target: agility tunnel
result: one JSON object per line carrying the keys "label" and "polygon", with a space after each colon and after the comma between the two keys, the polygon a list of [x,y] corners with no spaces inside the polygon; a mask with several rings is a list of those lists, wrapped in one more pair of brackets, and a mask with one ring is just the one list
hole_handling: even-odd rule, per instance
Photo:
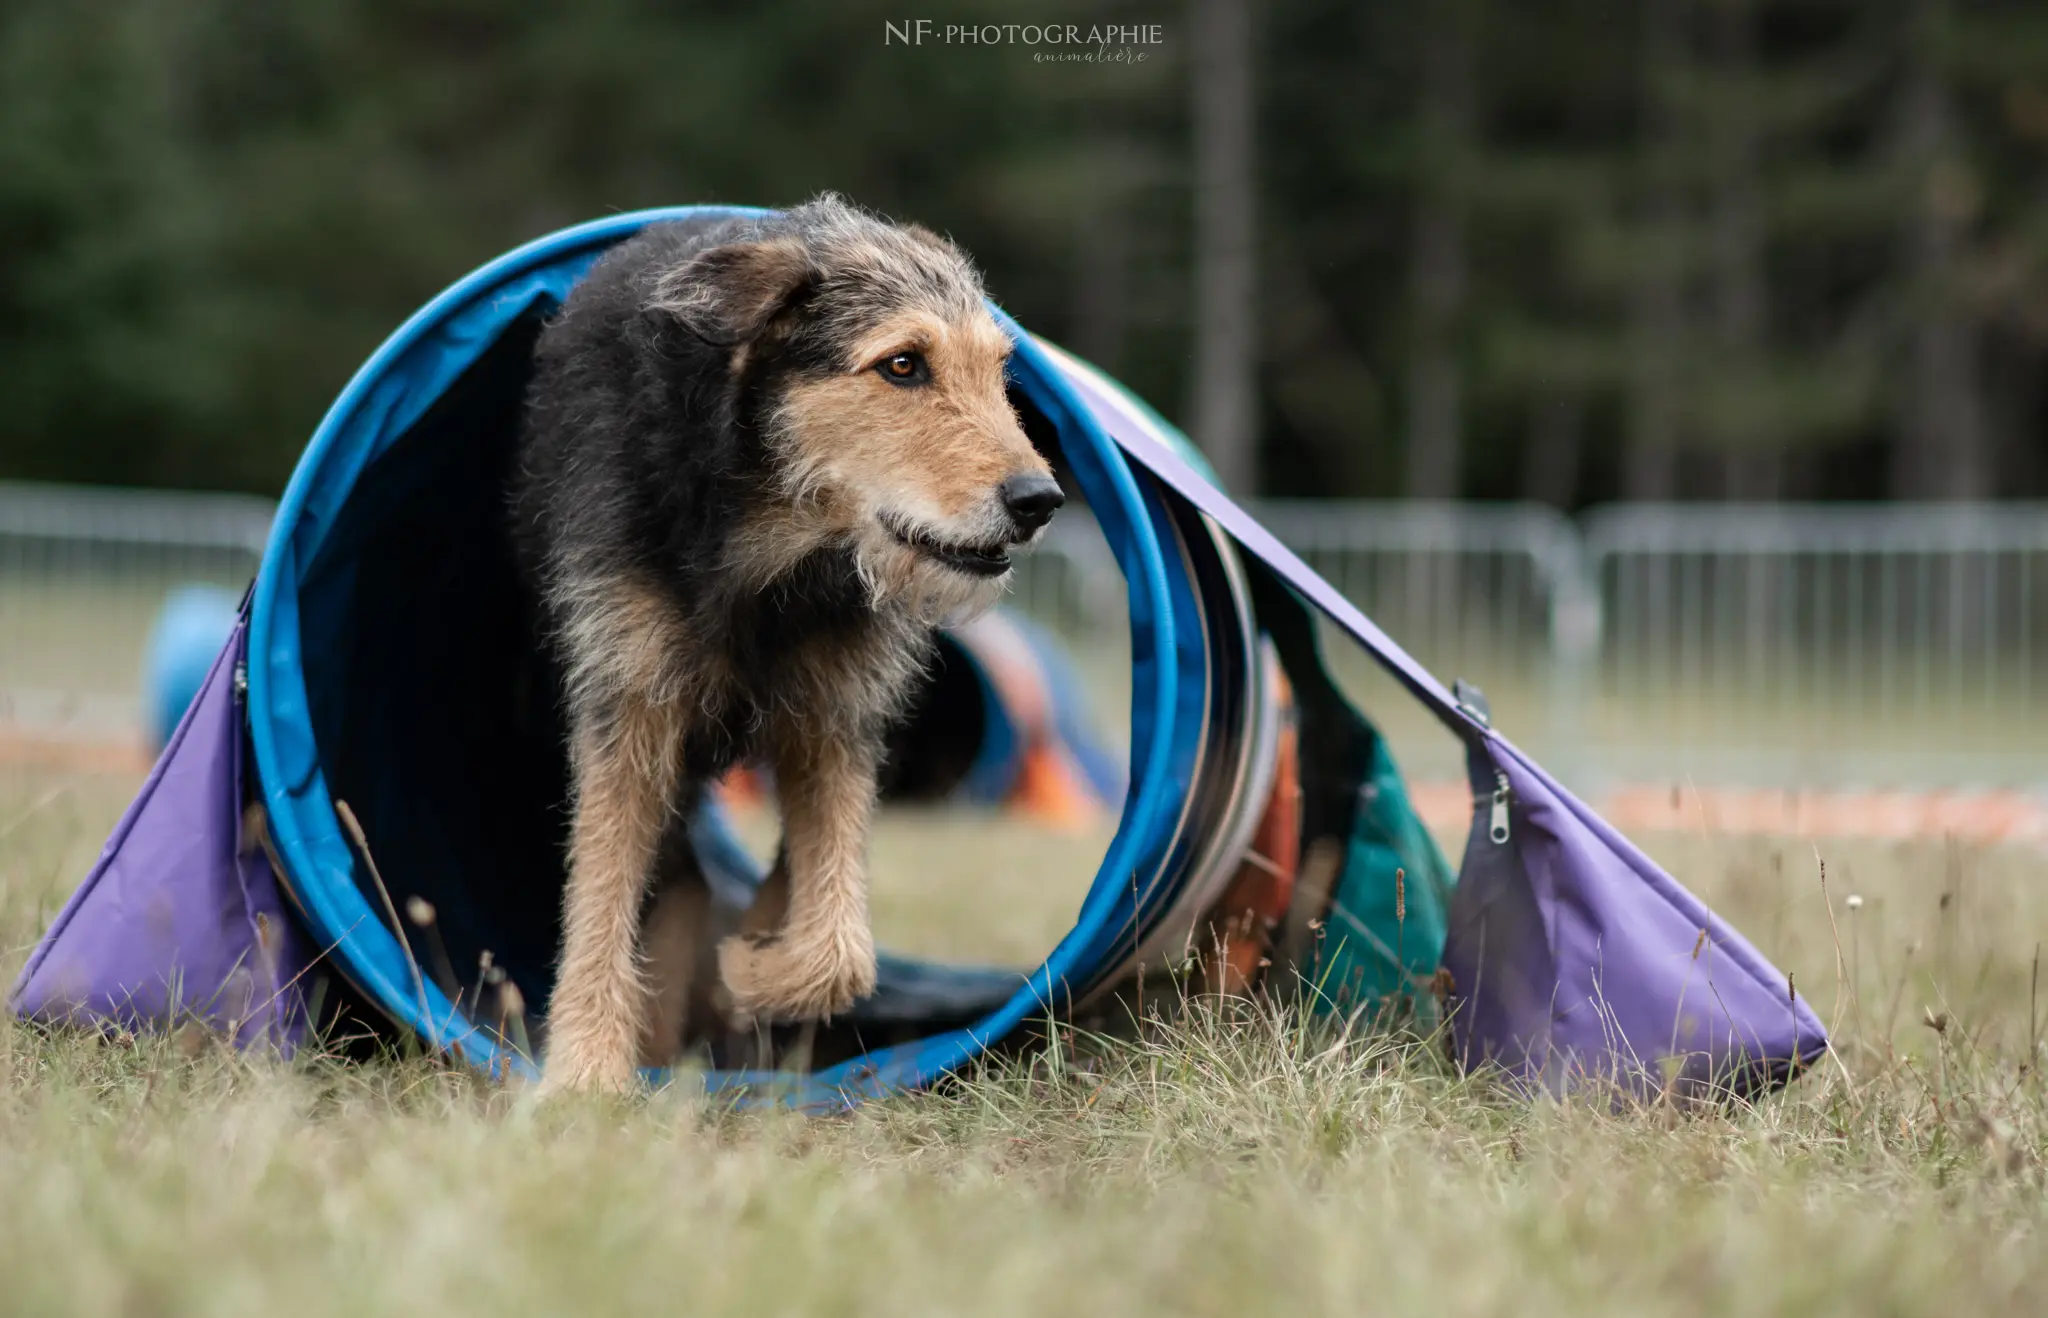
{"label": "agility tunnel", "polygon": [[[1045,1021],[1104,1009],[1138,974],[1195,960],[1208,985],[1235,991],[1262,981],[1347,1013],[1386,1006],[1438,1014],[1458,1062],[1559,1090],[1588,1079],[1640,1090],[1757,1093],[1796,1075],[1827,1047],[1820,1022],[1754,948],[1505,739],[1475,692],[1449,690],[1214,486],[1186,441],[1119,384],[997,314],[1017,339],[1010,393],[1027,432],[1100,528],[1125,579],[1130,663],[1128,752],[1115,831],[1069,929],[1036,967],[966,966],[883,955],[879,991],[826,1031],[711,1049],[710,1087],[818,1108],[933,1082]],[[535,1075],[546,1053],[524,1025],[544,1021],[558,934],[568,787],[558,683],[512,565],[502,494],[536,331],[603,251],[650,222],[704,214],[684,207],[610,217],[543,237],[467,275],[415,314],[362,366],[319,425],[285,494],[252,592],[143,789],[15,984],[12,1007],[37,1022],[149,1027],[196,1016],[249,1045],[296,1047],[343,995],[381,1022],[496,1075]],[[1332,680],[1319,649],[1317,614],[1326,633],[1363,648],[1463,745],[1475,809],[1461,864],[1452,869],[1417,819],[1384,740]],[[693,821],[693,838],[722,905],[742,905],[762,869],[714,808]],[[486,965],[490,972],[467,986],[449,968]],[[419,910],[431,911],[435,947],[422,942]]]}

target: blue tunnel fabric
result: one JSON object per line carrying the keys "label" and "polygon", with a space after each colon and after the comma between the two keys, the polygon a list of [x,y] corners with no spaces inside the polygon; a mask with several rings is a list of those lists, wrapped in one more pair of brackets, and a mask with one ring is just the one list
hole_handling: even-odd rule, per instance
{"label": "blue tunnel fabric", "polygon": [[[413,955],[384,921],[337,821],[329,778],[349,768],[336,762],[335,731],[435,714],[405,704],[408,682],[358,679],[452,628],[422,617],[410,635],[383,635],[351,609],[365,594],[403,596],[458,541],[433,541],[475,526],[444,527],[406,481],[464,442],[463,417],[481,407],[500,428],[516,402],[521,343],[605,248],[651,221],[700,214],[696,207],[616,216],[555,234],[502,257],[457,283],[412,317],[361,369],[324,418],[280,505],[253,600],[250,640],[251,735],[272,830],[291,894],[312,938],[363,992],[411,1031],[494,1072],[526,1072],[532,1065],[470,1019],[438,986],[415,973]],[[1133,662],[1130,794],[1096,881],[1071,930],[1034,974],[1019,977],[1006,1000],[971,1024],[792,1079],[786,1075],[714,1074],[711,1085],[775,1086],[798,1103],[825,1104],[934,1079],[1087,984],[1137,917],[1130,878],[1166,870],[1183,806],[1181,790],[1202,738],[1204,642],[1186,581],[1170,571],[1164,546],[1177,534],[1160,493],[1138,482],[1036,343],[1019,331],[1014,384],[1058,431],[1071,469],[1127,578]],[[425,855],[449,862],[457,836],[427,837],[446,822],[436,820],[409,828]],[[371,535],[393,539],[392,509],[413,541],[381,563],[365,546]],[[375,785],[349,802],[366,821],[404,804],[377,799]],[[468,801],[465,806],[487,828],[491,801]],[[335,708],[351,698],[370,708]]]}

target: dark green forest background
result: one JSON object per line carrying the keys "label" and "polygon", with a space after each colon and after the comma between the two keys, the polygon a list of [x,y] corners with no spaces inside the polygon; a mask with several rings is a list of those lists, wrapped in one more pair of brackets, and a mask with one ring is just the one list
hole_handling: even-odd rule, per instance
{"label": "dark green forest background", "polygon": [[[436,290],[492,255],[552,228],[611,211],[678,202],[789,203],[826,187],[951,233],[977,255],[997,297],[1030,327],[1096,360],[1183,422],[1196,405],[1201,107],[1228,80],[1193,54],[1200,25],[1236,8],[1253,112],[1248,164],[1254,314],[1244,322],[1257,483],[1269,494],[1533,497],[1570,507],[1621,497],[2004,497],[2048,494],[2048,5],[1954,0],[1441,0],[1404,4],[1318,0],[1012,0],[912,9],[843,0],[717,6],[630,0],[528,6],[489,0],[5,0],[0,5],[0,476],[277,491],[325,405],[376,343]],[[884,45],[886,20],[1159,24],[1165,38],[1139,64],[1046,64],[1026,46]]]}

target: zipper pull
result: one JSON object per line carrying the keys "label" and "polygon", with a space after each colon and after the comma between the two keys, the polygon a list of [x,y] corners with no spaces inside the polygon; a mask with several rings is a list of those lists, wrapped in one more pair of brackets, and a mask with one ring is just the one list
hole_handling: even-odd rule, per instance
{"label": "zipper pull", "polygon": [[1511,834],[1509,802],[1511,798],[1509,780],[1504,771],[1496,770],[1496,786],[1492,795],[1489,828],[1489,839],[1496,845],[1508,843]]}

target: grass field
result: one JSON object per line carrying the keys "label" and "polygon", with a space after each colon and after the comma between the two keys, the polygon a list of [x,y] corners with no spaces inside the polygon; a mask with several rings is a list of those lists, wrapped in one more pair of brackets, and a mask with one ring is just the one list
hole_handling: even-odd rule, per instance
{"label": "grass field", "polygon": [[[1827,903],[1807,846],[1675,836],[1647,839],[1655,852],[1785,966],[1837,1029],[1840,1053],[1781,1099],[1709,1116],[1526,1101],[1453,1075],[1426,1045],[1305,1026],[1283,1011],[1195,1006],[1178,1025],[1136,1044],[1063,1046],[1057,1055],[979,1075],[945,1094],[895,1099],[828,1121],[713,1113],[679,1093],[550,1107],[421,1060],[356,1066],[234,1057],[199,1034],[108,1043],[42,1036],[0,1020],[0,1312],[108,1314],[815,1313],[2020,1314],[2048,1313],[2047,1099],[2032,1060],[2043,1022],[2032,992],[2036,951],[2048,930],[2048,866],[2037,854],[1920,846],[1829,849]],[[884,936],[919,950],[1018,956],[1042,949],[1077,899],[1091,843],[1038,839],[1001,820],[892,820],[877,848]],[[134,786],[123,778],[0,770],[0,975],[9,979]]]}

